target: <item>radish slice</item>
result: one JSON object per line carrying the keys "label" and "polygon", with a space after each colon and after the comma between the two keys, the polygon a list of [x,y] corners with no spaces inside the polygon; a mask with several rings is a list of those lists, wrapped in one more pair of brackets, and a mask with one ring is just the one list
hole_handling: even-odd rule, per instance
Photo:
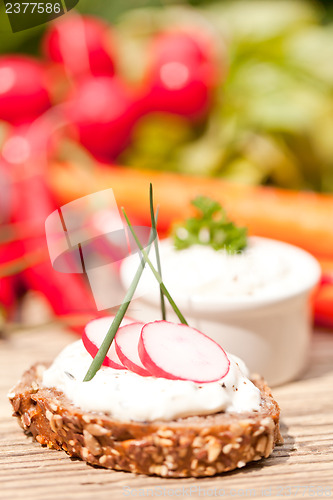
{"label": "radish slice", "polygon": [[[110,327],[115,316],[107,316],[92,321],[87,324],[82,335],[82,340],[85,347],[89,354],[93,357],[96,355],[105,337],[107,332]],[[103,362],[103,366],[108,366],[117,369],[127,369],[121,362],[115,350],[115,342],[113,341],[109,350]],[[120,327],[136,322],[132,318],[124,317],[121,323]]]}
{"label": "radish slice", "polygon": [[150,376],[151,374],[144,366],[139,358],[138,349],[138,343],[143,325],[145,324],[137,322],[139,323],[134,323],[121,327],[117,332],[115,339],[115,349],[122,364],[133,372],[143,376]]}
{"label": "radish slice", "polygon": [[197,330],[186,325],[180,324],[176,324],[165,321],[156,321],[143,326],[138,345],[139,356],[144,366],[153,376],[171,379],[189,380],[199,383],[213,382],[221,379],[228,373],[230,364],[229,360],[225,352],[220,345],[210,338]]}

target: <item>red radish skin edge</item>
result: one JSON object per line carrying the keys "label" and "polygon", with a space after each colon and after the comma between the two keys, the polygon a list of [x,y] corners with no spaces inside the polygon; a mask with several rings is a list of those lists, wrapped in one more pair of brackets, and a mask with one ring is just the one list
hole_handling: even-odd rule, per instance
{"label": "red radish skin edge", "polygon": [[139,375],[146,377],[153,375],[150,371],[141,366],[140,366],[131,359],[130,354],[126,349],[126,347],[121,342],[121,335],[125,330],[128,326],[140,326],[144,328],[145,324],[140,322],[136,322],[129,325],[125,325],[124,327],[120,327],[115,337],[115,349],[118,356],[122,364],[129,370]]}
{"label": "red radish skin edge", "polygon": [[[95,357],[104,338],[107,332],[103,332],[103,336],[102,336],[100,344],[98,345],[91,340],[87,334],[86,327],[82,334],[82,341],[88,353],[93,357]],[[121,370],[128,369],[123,365],[118,363],[113,360],[107,355],[104,360],[102,364],[103,366],[107,366],[116,369]],[[128,324],[135,323],[136,321],[128,317],[124,317],[123,320],[128,321],[127,325]],[[109,350],[115,345],[114,339]],[[107,317],[113,320],[115,316],[111,316]],[[88,326],[91,322],[86,325]],[[94,321],[99,321],[95,319]],[[103,319],[104,318],[98,318]]]}
{"label": "red radish skin edge", "polygon": [[[84,331],[82,335],[82,341],[88,353],[94,358],[96,355],[99,349],[93,342],[89,339]],[[102,364],[103,366],[107,366],[116,369],[123,370],[127,368],[125,366],[116,363],[107,356],[106,356]]]}
{"label": "red radish skin edge", "polygon": [[[145,339],[145,329],[151,325],[156,325],[162,323],[169,323],[166,321],[157,321],[145,324],[142,330],[138,344],[138,348],[139,356],[144,366],[150,371],[153,376],[157,377],[161,377],[174,380],[188,380],[192,381],[196,383],[205,383],[214,382],[219,380],[225,377],[229,371],[230,367],[230,361],[222,347],[216,342],[212,339],[195,328],[189,327],[193,330],[197,332],[204,337],[215,344],[223,353],[227,362],[227,367],[224,374],[220,377],[209,380],[202,380],[195,378],[183,378],[166,371],[162,368],[156,364],[148,352]],[[178,324],[176,325],[182,328],[190,328],[186,325]]]}
{"label": "red radish skin edge", "polygon": [[[166,324],[169,322],[163,321],[156,321],[151,323],[143,324],[125,316],[124,320],[128,323],[119,328],[116,334],[114,341],[109,349],[113,348],[120,361],[123,365],[118,364],[107,355],[102,365],[120,370],[127,369],[141,376],[152,376],[165,378],[173,380],[189,380],[198,383],[202,383],[213,382],[221,379],[228,374],[230,366],[230,362],[225,352],[222,347],[209,337],[196,329],[189,327],[193,330],[216,345],[223,353],[227,362],[227,368],[225,372],[222,376],[215,379],[205,380],[192,379],[187,377],[183,377],[176,376],[160,367],[155,362],[148,353],[144,341],[144,328],[148,326],[160,323]],[[117,336],[120,330],[130,325],[140,325],[142,328],[139,338],[138,345],[138,353],[141,360],[146,369],[138,365],[124,353],[120,342],[117,342]],[[99,345],[90,339],[85,328],[82,338],[83,343],[88,353],[94,357],[97,353],[101,343],[104,339],[104,335],[101,337]],[[178,324],[177,327],[190,328],[186,325]],[[106,318],[114,319],[114,315]]]}

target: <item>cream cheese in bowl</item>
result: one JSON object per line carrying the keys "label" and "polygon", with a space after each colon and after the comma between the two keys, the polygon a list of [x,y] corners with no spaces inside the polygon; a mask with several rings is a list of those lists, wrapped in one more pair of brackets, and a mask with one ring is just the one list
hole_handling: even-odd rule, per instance
{"label": "cream cheese in bowl", "polygon": [[[231,255],[222,250],[216,251],[208,246],[196,245],[184,250],[176,250],[170,240],[161,241],[160,246],[163,280],[169,291],[189,323],[221,344],[223,348],[236,354],[244,359],[251,372],[257,372],[265,376],[270,385],[276,385],[296,377],[305,365],[311,328],[309,298],[311,291],[319,280],[320,270],[318,263],[310,254],[292,245],[264,238],[250,237],[248,247],[242,252]],[[135,318],[145,321],[159,317],[159,289],[149,267],[143,273],[130,313]],[[125,288],[129,286],[139,262],[139,255],[133,255],[121,264],[121,280]],[[177,321],[170,307],[168,319]],[[151,260],[155,262],[154,249],[150,253]]]}

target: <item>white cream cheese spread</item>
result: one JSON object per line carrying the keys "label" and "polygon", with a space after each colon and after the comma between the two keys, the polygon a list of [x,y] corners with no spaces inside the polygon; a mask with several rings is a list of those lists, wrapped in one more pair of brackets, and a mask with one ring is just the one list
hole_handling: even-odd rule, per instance
{"label": "white cream cheese spread", "polygon": [[[221,302],[232,305],[241,302],[247,304],[259,300],[274,300],[284,297],[289,294],[298,293],[300,289],[308,287],[308,283],[312,284],[313,278],[303,271],[308,265],[308,256],[298,248],[281,242],[257,237],[249,237],[248,246],[244,251],[230,255],[224,250],[215,251],[211,246],[197,245],[181,250],[175,250],[171,240],[167,239],[160,242],[160,250],[164,283],[179,307],[189,307],[193,304],[200,309],[204,308],[204,304]],[[142,297],[146,301],[153,304],[159,304],[159,292],[158,285],[150,269],[146,266],[137,289],[136,298]],[[129,286],[139,263],[139,255],[135,254],[124,260],[121,266],[121,280],[125,290]],[[150,258],[155,265],[155,254],[151,251]]]}
{"label": "white cream cheese spread", "polygon": [[47,387],[54,387],[62,391],[76,406],[88,411],[109,413],[115,419],[125,421],[140,421],[171,420],[181,417],[212,414],[222,411],[229,412],[249,412],[259,410],[261,397],[260,392],[248,378],[247,370],[243,362],[235,356],[228,354],[230,362],[230,368],[228,374],[219,381],[201,384],[190,381],[141,376],[127,370],[117,370],[107,367],[102,367],[91,381],[83,382],[84,377],[90,365],[92,358],[80,340],[69,345],[60,353],[53,363],[43,374],[43,385]]}

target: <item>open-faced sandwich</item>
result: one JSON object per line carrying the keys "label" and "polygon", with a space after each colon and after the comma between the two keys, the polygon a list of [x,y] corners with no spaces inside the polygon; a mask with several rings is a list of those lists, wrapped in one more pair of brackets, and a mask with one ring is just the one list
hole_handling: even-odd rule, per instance
{"label": "open-faced sandwich", "polygon": [[105,317],[87,324],[82,341],[75,342],[63,350],[51,366],[41,363],[32,367],[10,393],[10,400],[21,425],[40,443],[56,449],[64,449],[69,455],[79,457],[90,463],[114,469],[172,477],[207,476],[245,466],[247,462],[267,457],[281,440],[279,429],[279,408],[264,380],[259,377],[247,378],[246,368],[238,358],[226,353],[214,341],[188,326],[161,321],[145,324],[125,321],[118,331],[102,367],[91,381],[82,382],[91,361],[91,355],[96,352],[113,317]]}
{"label": "open-faced sandwich", "polygon": [[[38,363],[26,372],[19,383],[11,390],[9,397],[20,424],[40,443],[56,449],[64,449],[70,456],[79,457],[88,463],[114,469],[170,477],[210,476],[244,466],[250,461],[268,457],[275,445],[282,441],[279,429],[279,408],[264,380],[258,376],[249,377],[244,363],[238,358],[225,352],[221,346],[205,334],[189,326],[162,281],[160,269],[155,269],[141,244],[127,218],[128,225],[140,249],[143,258],[116,316],[102,317],[87,324],[82,339],[65,348],[52,364]],[[129,319],[125,314],[140,279],[146,262],[160,284],[162,320],[144,323]],[[180,322],[174,323],[165,320],[164,296],[168,299]],[[152,228],[155,229],[155,219],[152,214]],[[154,248],[158,256],[157,239]]]}

